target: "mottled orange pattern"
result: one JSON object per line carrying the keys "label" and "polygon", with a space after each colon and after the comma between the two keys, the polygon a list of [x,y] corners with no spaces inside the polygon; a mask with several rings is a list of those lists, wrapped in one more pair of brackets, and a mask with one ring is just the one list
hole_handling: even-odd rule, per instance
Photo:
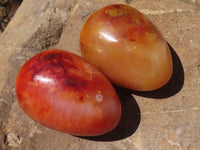
{"label": "mottled orange pattern", "polygon": [[97,11],[90,16],[86,22],[81,32],[80,39],[80,45],[82,56],[90,63],[94,65],[100,69],[113,83],[123,87],[135,90],[142,91],[149,91],[157,89],[161,87],[167,83],[170,79],[173,71],[173,65],[171,53],[167,44],[164,38],[156,27],[142,14],[137,10],[131,7],[125,5],[119,4],[115,4],[103,8]]}
{"label": "mottled orange pattern", "polygon": [[28,60],[19,71],[16,81],[16,93],[18,101],[22,109],[34,120],[50,128],[54,129],[75,135],[87,136],[91,136],[103,134],[113,129],[119,122],[121,115],[121,105],[117,94],[111,84],[104,75],[93,66],[84,61],[82,58],[74,54],[60,50],[48,50],[40,53]]}

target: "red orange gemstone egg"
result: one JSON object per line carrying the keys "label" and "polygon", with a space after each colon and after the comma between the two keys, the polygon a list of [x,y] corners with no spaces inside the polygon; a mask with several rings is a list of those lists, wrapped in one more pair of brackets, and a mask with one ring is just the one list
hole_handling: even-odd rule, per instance
{"label": "red orange gemstone egg", "polygon": [[47,50],[36,55],[26,62],[19,71],[16,81],[16,93],[18,101],[21,107],[27,115],[34,120],[50,128],[75,135],[86,136],[91,136],[103,134],[112,130],[119,122],[121,115],[121,106],[119,98],[111,84],[103,74],[93,66],[89,64],[80,57],[67,51],[57,50]]}

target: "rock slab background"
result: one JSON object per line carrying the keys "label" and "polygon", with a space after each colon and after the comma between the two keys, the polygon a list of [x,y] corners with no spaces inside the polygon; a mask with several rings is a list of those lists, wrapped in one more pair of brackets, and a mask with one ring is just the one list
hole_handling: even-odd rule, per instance
{"label": "rock slab background", "polygon": [[123,117],[118,127],[112,132],[102,136],[89,138],[87,137],[77,137],[59,132],[46,128],[27,117],[18,105],[15,95],[15,78],[20,68],[24,62],[37,53],[45,49],[54,48],[58,48],[67,50],[80,55],[79,42],[79,35],[82,27],[88,16],[96,10],[106,5],[116,3],[116,0],[76,0],[72,1],[68,0],[36,0],[24,0],[6,29],[0,36],[0,150],[61,150],[65,149],[70,150],[86,150],[90,149],[101,150],[172,150],[195,150],[199,149],[200,145],[199,141],[200,137],[200,98],[199,94],[200,86],[200,10],[198,6],[188,4],[180,0],[166,0],[160,1],[154,0],[150,1],[146,0],[119,0],[118,3],[126,4],[136,8],[142,12],[158,27],[165,37],[171,47],[175,68],[172,80],[166,86],[159,90],[147,93],[130,91],[117,87],[116,88],[121,99],[123,107]]}

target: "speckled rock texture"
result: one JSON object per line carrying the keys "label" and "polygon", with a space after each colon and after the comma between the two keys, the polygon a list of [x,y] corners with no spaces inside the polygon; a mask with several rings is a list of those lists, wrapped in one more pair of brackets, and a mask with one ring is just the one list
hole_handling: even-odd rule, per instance
{"label": "speckled rock texture", "polygon": [[187,2],[193,4],[197,6],[200,6],[200,0],[183,0],[181,1]]}
{"label": "speckled rock texture", "polygon": [[87,149],[96,150],[198,150],[200,146],[200,98],[199,94],[200,90],[200,7],[180,0],[164,0],[160,1],[156,0],[119,0],[118,3],[126,4],[136,8],[146,15],[158,28],[167,40],[170,47],[174,63],[174,72],[172,78],[168,84],[162,88],[158,90],[150,92],[138,92],[116,87],[117,92],[121,100],[122,106],[122,118],[117,128],[105,135],[94,137],[78,137],[52,130],[45,127],[33,121],[22,111],[17,102],[15,94],[15,78],[20,68],[29,58],[45,49],[55,48],[67,50],[80,55],[79,40],[80,31],[87,17],[96,10],[106,5],[116,3],[115,0],[38,0],[24,0],[11,21],[6,28],[4,32],[0,34],[0,150],[89,150]]}

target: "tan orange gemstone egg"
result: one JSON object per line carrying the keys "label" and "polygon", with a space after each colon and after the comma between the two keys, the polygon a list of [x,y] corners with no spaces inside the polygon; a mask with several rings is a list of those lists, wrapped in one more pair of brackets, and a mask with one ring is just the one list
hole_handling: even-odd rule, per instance
{"label": "tan orange gemstone egg", "polygon": [[119,4],[115,4],[103,8],[97,11],[90,16],[86,22],[81,32],[80,39],[80,46],[82,55],[89,63],[93,64],[97,67],[114,83],[120,86],[131,89],[141,91],[148,91],[157,89],[161,87],[167,83],[170,79],[173,71],[173,65],[171,53],[167,44],[164,38],[157,28],[141,13],[137,10],[131,7],[125,5]]}

